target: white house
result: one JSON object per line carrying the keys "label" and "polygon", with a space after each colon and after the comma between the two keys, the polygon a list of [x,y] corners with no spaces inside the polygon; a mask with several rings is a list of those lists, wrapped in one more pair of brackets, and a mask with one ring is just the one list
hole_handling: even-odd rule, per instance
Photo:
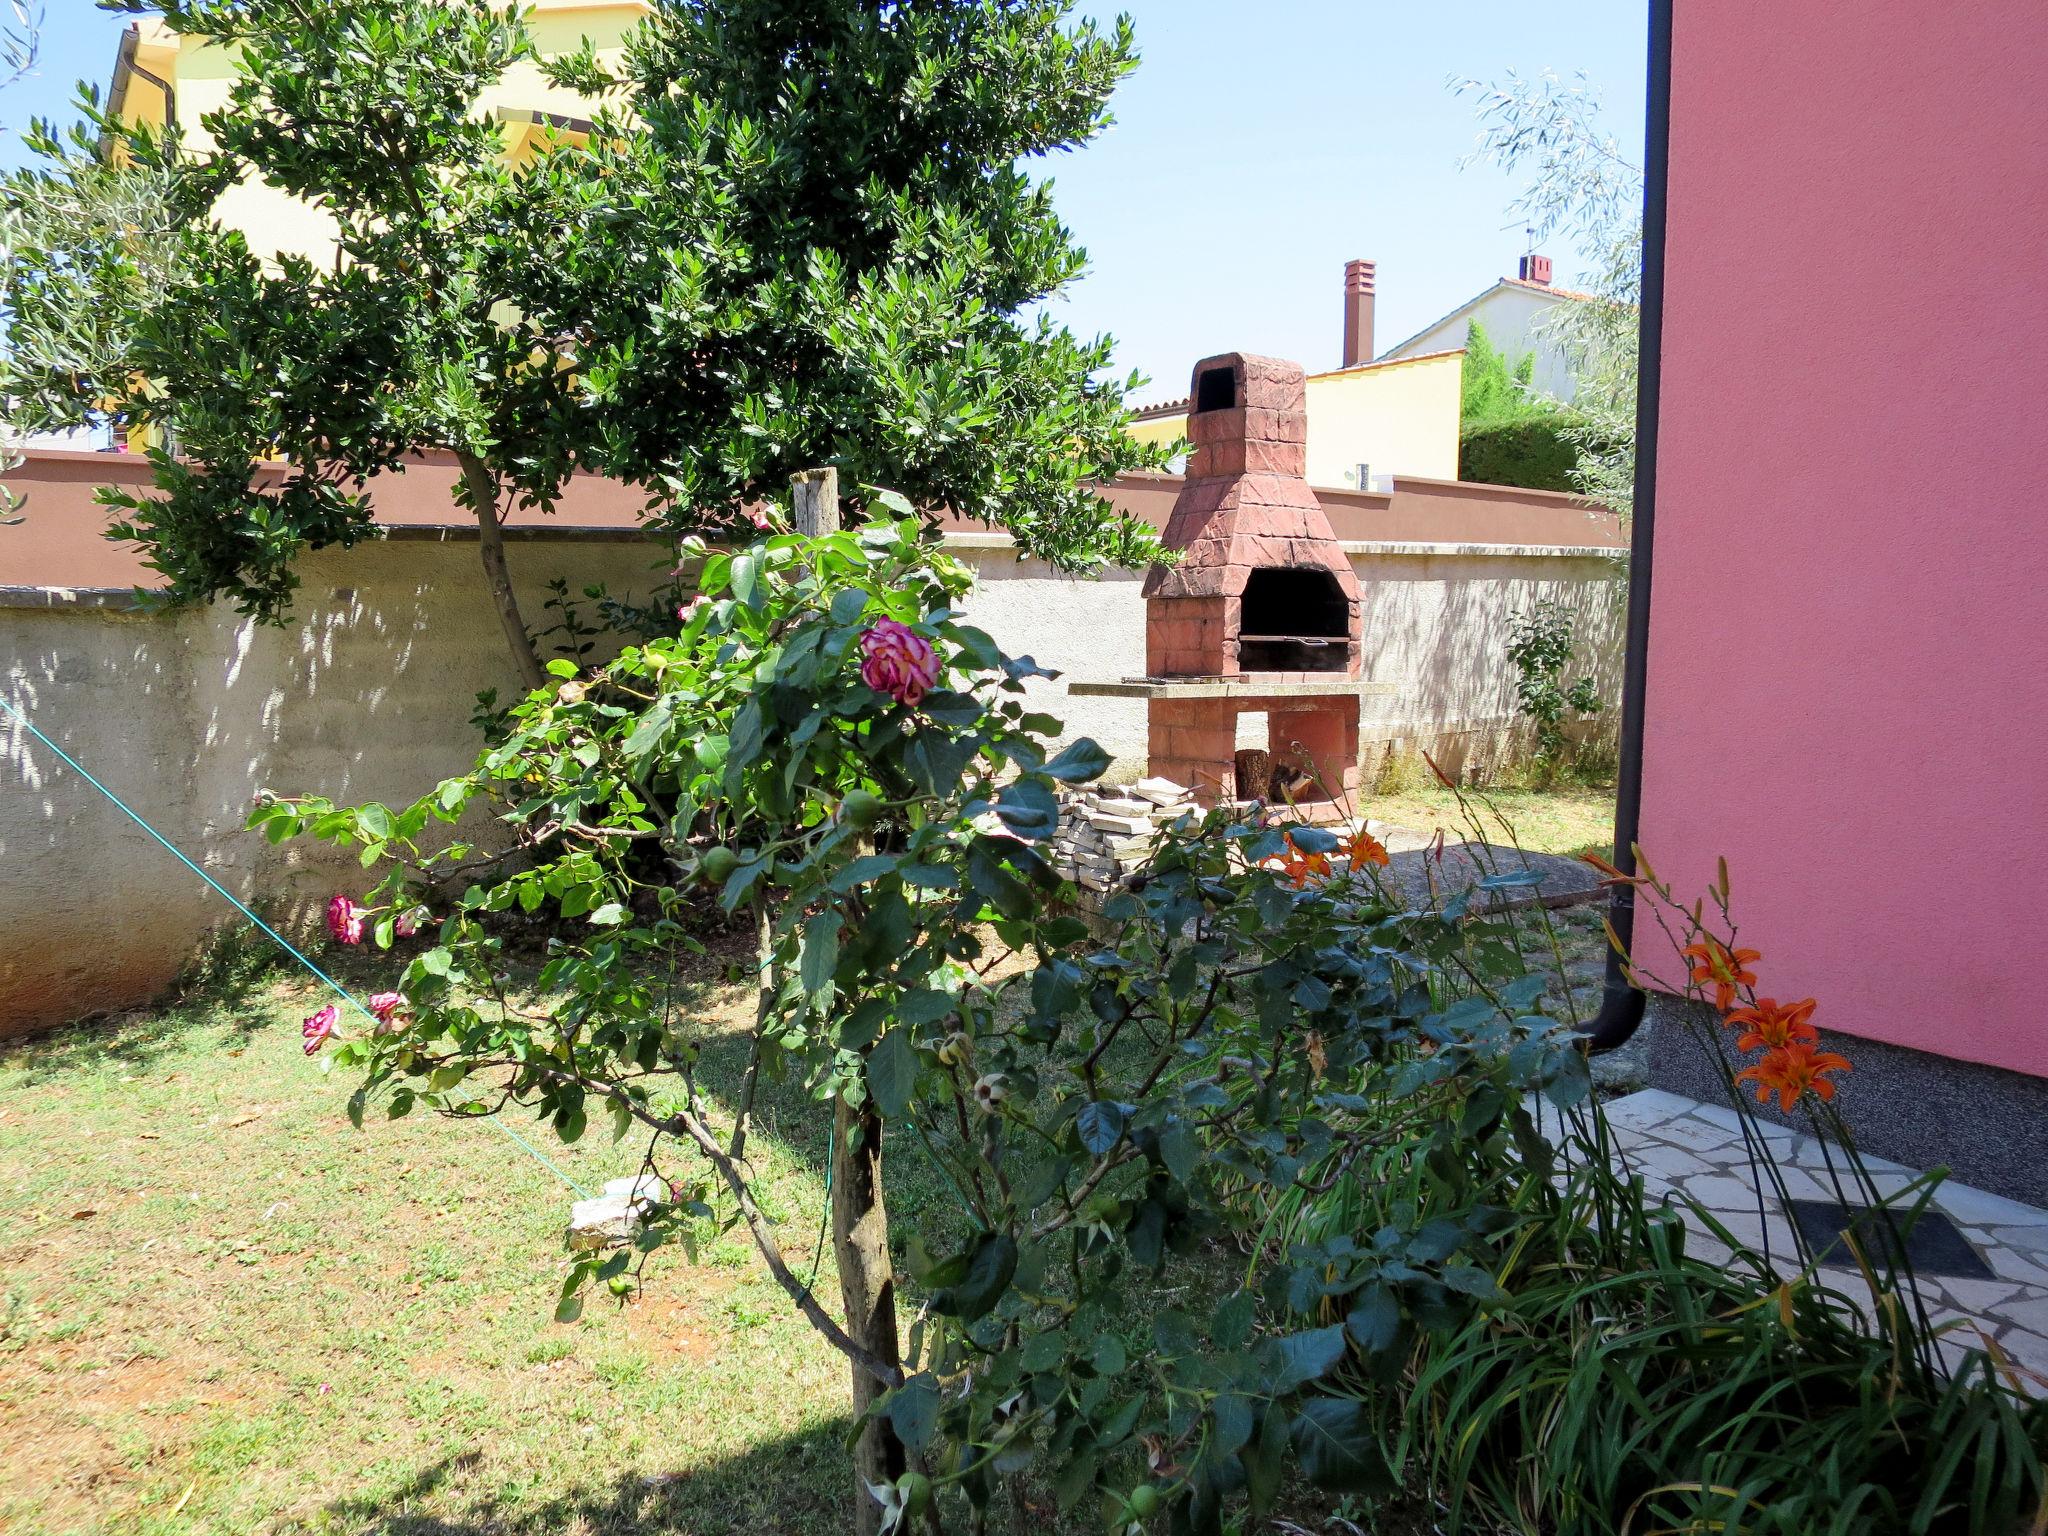
{"label": "white house", "polygon": [[1478,321],[1493,346],[1513,360],[1532,352],[1537,355],[1532,381],[1537,390],[1563,400],[1571,400],[1576,386],[1558,343],[1541,332],[1538,324],[1560,303],[1586,301],[1593,296],[1550,286],[1550,258],[1532,255],[1521,258],[1521,275],[1502,279],[1408,339],[1378,356],[1379,363],[1464,347],[1470,322]]}

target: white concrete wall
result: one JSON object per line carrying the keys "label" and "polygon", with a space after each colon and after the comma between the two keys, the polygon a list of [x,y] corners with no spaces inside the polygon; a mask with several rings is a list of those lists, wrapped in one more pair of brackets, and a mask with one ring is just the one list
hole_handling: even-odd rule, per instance
{"label": "white concrete wall", "polygon": [[[1362,734],[1369,772],[1389,749],[1449,742],[1459,763],[1474,757],[1496,759],[1516,731],[1515,670],[1505,656],[1511,615],[1547,595],[1566,600],[1577,613],[1580,654],[1592,666],[1611,705],[1619,700],[1623,588],[1612,556],[1591,549],[1379,542],[1347,544],[1363,597],[1364,677],[1396,685],[1395,694],[1363,700]],[[1144,612],[1139,575],[1121,573],[1090,580],[1062,578],[1037,562],[1018,562],[999,538],[975,538],[968,553],[978,576],[966,613],[1012,653],[1027,654],[1064,674],[1058,681],[1033,680],[1034,705],[1064,721],[1070,735],[1091,735],[1114,756],[1111,778],[1142,777],[1147,744],[1145,705],[1141,701],[1069,695],[1068,682],[1119,680],[1144,672]],[[1255,743],[1255,727],[1244,726],[1244,744]]]}
{"label": "white concrete wall", "polygon": [[[274,848],[242,827],[261,790],[403,804],[475,759],[471,696],[511,682],[500,630],[477,573],[475,541],[410,537],[309,557],[295,615],[284,629],[257,626],[223,609],[148,617],[53,589],[0,601],[0,693],[237,895],[258,901],[283,924],[312,928],[328,895],[369,883],[351,855],[305,841]],[[0,1036],[147,1000],[175,975],[212,926],[232,916],[226,904],[12,720],[0,717]],[[1365,597],[1367,676],[1399,685],[1395,696],[1366,701],[1367,769],[1390,742],[1493,744],[1506,740],[1513,713],[1513,673],[1504,656],[1508,615],[1542,593],[1563,594],[1587,614],[1581,642],[1602,656],[1607,695],[1618,694],[1619,588],[1607,558],[1538,548],[1375,543],[1350,545]],[[1144,611],[1136,572],[1075,580],[1016,557],[1001,536],[969,535],[951,540],[978,575],[966,612],[1005,647],[1065,674],[1029,685],[1036,705],[1114,754],[1113,778],[1143,774],[1147,723],[1142,702],[1069,696],[1067,682],[1137,676],[1144,666]],[[658,547],[631,539],[516,541],[509,553],[529,621],[544,625],[545,581],[556,575],[645,595],[664,561]]]}
{"label": "white concrete wall", "polygon": [[[355,890],[368,882],[351,856],[304,841],[275,848],[241,828],[260,791],[406,803],[474,760],[478,739],[468,720],[476,691],[512,684],[501,628],[485,596],[474,541],[390,540],[307,558],[295,616],[284,629],[256,625],[225,608],[150,617],[105,606],[0,605],[0,694],[232,891],[303,927],[335,888]],[[173,977],[211,925],[232,914],[225,903],[15,722],[0,715],[0,1035],[146,999]],[[515,542],[508,552],[528,618],[541,622],[549,577],[607,581],[616,592],[647,592],[660,551],[643,542]]]}

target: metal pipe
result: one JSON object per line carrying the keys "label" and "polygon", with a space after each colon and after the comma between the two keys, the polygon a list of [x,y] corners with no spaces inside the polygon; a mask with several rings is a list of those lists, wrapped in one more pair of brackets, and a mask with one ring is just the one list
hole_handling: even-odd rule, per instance
{"label": "metal pipe", "polygon": [[[1673,0],[1651,0],[1649,21],[1642,282],[1639,316],[1638,400],[1624,675],[1613,863],[1624,875],[1634,875],[1639,827],[1653,552],[1667,212]],[[1587,1028],[1589,1051],[1611,1050],[1629,1040],[1643,1021],[1646,996],[1630,982],[1621,948],[1609,950],[1602,1007]],[[1635,888],[1621,882],[1612,889],[1609,920],[1622,947],[1633,943]]]}

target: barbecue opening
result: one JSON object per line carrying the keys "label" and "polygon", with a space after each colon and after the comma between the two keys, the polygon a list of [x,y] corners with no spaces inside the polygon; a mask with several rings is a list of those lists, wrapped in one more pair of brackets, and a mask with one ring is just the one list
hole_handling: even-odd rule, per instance
{"label": "barbecue opening", "polygon": [[1349,669],[1350,607],[1335,577],[1325,570],[1305,568],[1262,568],[1250,571],[1240,605],[1239,666],[1242,671],[1343,672]]}

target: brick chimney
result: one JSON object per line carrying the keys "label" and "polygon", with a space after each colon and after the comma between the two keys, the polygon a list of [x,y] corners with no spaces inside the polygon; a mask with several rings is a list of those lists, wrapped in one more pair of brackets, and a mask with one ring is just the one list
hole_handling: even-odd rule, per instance
{"label": "brick chimney", "polygon": [[1369,260],[1355,259],[1346,263],[1344,294],[1344,337],[1342,366],[1347,368],[1371,361],[1373,356],[1376,263]]}
{"label": "brick chimney", "polygon": [[1526,283],[1549,286],[1552,280],[1552,262],[1549,256],[1530,253],[1520,257],[1520,279]]}

